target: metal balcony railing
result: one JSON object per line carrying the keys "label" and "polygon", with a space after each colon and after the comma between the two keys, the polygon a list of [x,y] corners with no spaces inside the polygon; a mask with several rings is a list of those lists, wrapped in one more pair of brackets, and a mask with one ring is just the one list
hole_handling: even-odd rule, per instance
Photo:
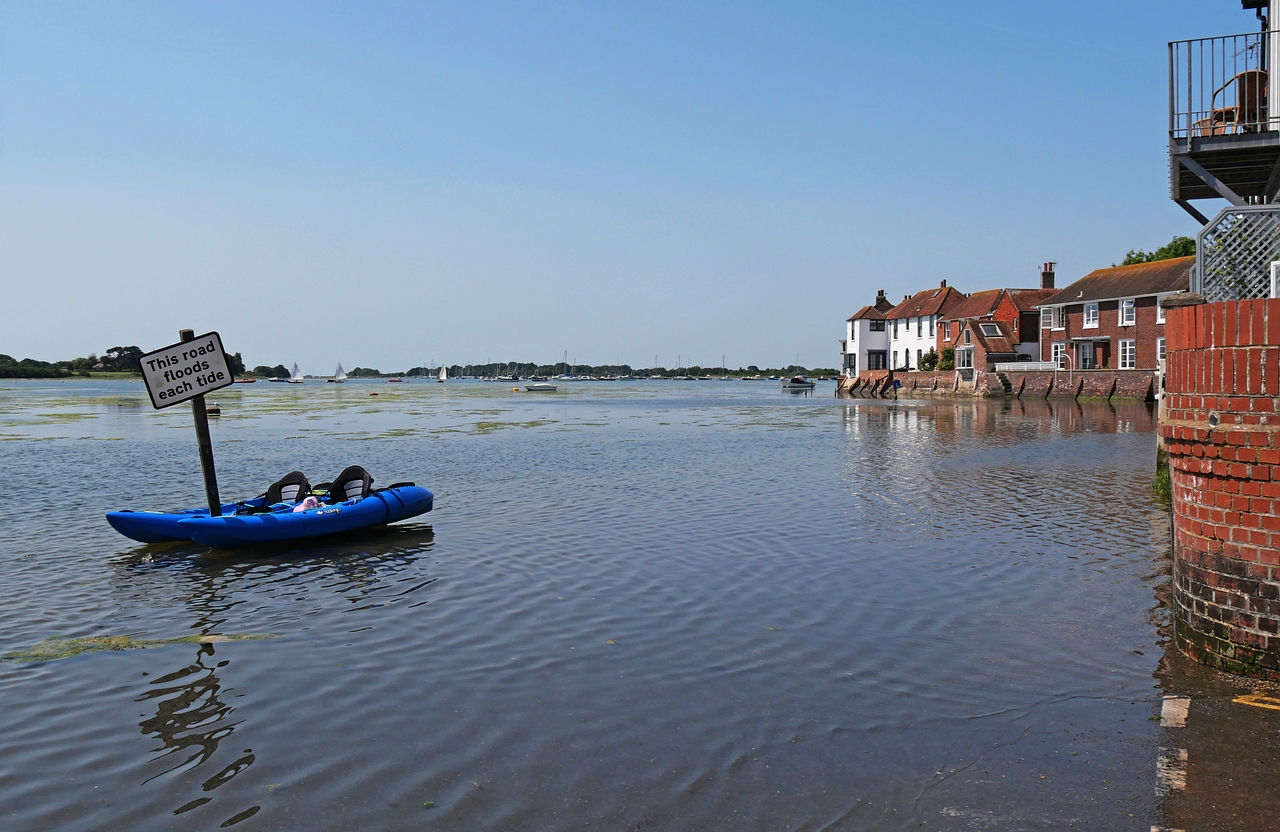
{"label": "metal balcony railing", "polygon": [[1171,42],[1169,46],[1169,127],[1171,138],[1181,139],[1265,132],[1280,129],[1280,118],[1272,119],[1268,111],[1268,77],[1272,54],[1280,32],[1256,32],[1245,34]]}

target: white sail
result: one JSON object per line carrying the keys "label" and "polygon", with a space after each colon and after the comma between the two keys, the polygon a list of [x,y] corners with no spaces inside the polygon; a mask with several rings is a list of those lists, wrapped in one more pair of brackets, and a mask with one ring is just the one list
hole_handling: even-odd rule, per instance
{"label": "white sail", "polygon": [[345,381],[348,377],[339,362],[335,370],[334,376],[335,380],[340,381]]}
{"label": "white sail", "polygon": [[303,383],[304,377],[296,363],[295,363],[292,368],[290,380],[291,383]]}
{"label": "white sail", "polygon": [[446,367],[442,366],[439,373],[438,378],[438,382],[445,382],[447,378],[447,372]]}

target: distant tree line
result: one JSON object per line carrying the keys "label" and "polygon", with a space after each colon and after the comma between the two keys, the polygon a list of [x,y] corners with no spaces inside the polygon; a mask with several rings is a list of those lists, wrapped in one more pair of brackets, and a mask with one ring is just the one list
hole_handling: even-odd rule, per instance
{"label": "distant tree line", "polygon": [[[88,356],[63,361],[47,362],[28,358],[20,360],[0,353],[0,378],[62,378],[76,376],[87,377],[96,372],[141,374],[139,359],[144,353],[138,346],[114,346],[105,351],[101,356],[91,352]],[[239,353],[228,356],[229,367],[234,375],[244,374],[244,365]]]}
{"label": "distant tree line", "polygon": [[[513,374],[520,377],[565,375],[590,376],[632,376],[673,378],[690,377],[741,377],[777,375],[836,376],[839,370],[832,368],[807,368],[797,365],[774,368],[761,368],[755,365],[734,369],[694,366],[671,368],[634,368],[630,365],[581,365],[559,362],[544,365],[531,362],[493,362],[473,365],[451,365],[446,368],[449,377],[494,377]],[[33,359],[18,360],[0,353],[0,378],[58,378],[76,376],[89,376],[94,372],[140,373],[139,359],[144,352],[137,346],[116,346],[99,355],[91,353],[86,357],[56,362],[46,362]],[[233,375],[238,377],[289,378],[290,370],[283,365],[258,365],[247,371],[241,354],[237,352],[227,357]],[[441,369],[437,367],[414,367],[404,372],[382,372],[375,368],[357,367],[347,372],[353,378],[404,377],[436,377]]]}

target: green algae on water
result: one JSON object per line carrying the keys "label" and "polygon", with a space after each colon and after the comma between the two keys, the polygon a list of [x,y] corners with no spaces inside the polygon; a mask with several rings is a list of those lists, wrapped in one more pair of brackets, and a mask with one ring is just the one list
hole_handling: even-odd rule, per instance
{"label": "green algae on water", "polygon": [[209,644],[239,641],[274,639],[280,637],[273,634],[227,634],[223,635],[194,635],[163,639],[135,639],[129,636],[113,636],[77,638],[50,636],[27,650],[11,651],[0,656],[0,660],[17,663],[26,663],[52,661],[72,657],[82,653],[139,649],[177,644]]}

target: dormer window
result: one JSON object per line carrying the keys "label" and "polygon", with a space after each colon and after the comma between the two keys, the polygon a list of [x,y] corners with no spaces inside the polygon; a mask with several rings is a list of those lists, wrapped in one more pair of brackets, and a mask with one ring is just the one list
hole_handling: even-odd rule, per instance
{"label": "dormer window", "polygon": [[980,327],[982,334],[987,337],[999,337],[1001,333],[998,326],[993,323],[981,323]]}

